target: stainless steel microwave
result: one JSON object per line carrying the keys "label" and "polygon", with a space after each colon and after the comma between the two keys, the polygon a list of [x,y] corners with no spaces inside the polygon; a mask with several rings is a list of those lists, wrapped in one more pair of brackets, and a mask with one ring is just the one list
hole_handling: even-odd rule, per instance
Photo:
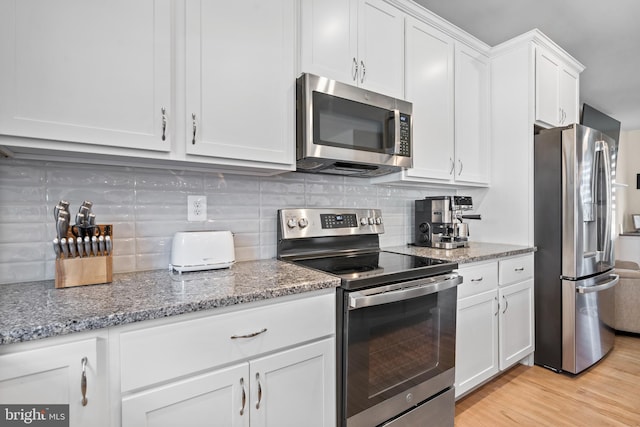
{"label": "stainless steel microwave", "polygon": [[297,172],[326,173],[353,176],[370,177],[383,175],[412,167],[412,104],[408,102],[311,74],[303,74],[297,80],[297,148]]}

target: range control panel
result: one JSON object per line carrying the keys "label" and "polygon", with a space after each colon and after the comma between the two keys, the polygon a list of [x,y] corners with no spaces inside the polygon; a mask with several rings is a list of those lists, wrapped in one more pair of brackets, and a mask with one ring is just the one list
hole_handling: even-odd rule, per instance
{"label": "range control panel", "polygon": [[287,239],[349,235],[374,234],[384,234],[384,227],[382,215],[380,209],[359,209],[347,208],[343,209],[307,208],[305,209],[283,209],[278,211],[278,238]]}

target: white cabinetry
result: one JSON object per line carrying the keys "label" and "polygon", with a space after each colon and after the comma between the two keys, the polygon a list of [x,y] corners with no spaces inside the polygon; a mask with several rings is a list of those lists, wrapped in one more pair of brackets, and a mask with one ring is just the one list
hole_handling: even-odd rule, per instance
{"label": "white cabinetry", "polygon": [[[73,427],[94,426],[108,426],[107,380],[104,338],[88,337],[73,341],[66,338],[53,338],[41,341],[0,346],[0,403],[23,405],[27,411],[31,406],[40,409],[42,405],[69,404],[69,425]],[[84,405],[81,385],[84,374],[86,379],[86,404]]]}
{"label": "white cabinetry", "polygon": [[459,272],[463,277],[463,282],[458,288],[458,305],[456,335],[456,369],[455,390],[456,398],[492,377],[499,371],[498,316],[499,311],[497,290],[498,286],[496,261],[490,263],[459,268]]}
{"label": "white cabinetry", "polygon": [[131,2],[122,0],[101,3],[64,0],[54,4],[40,0],[16,1],[0,3],[0,54],[4,59],[0,65],[0,144],[17,157],[156,167],[203,168],[266,174],[295,170],[295,79],[298,5],[295,0],[242,0],[226,3],[195,0]]}
{"label": "white cabinetry", "polygon": [[413,103],[413,167],[408,170],[374,179],[375,183],[433,183],[455,185],[486,186],[489,182],[490,125],[489,84],[489,58],[482,50],[470,47],[430,24],[408,16],[406,20],[406,46],[405,79],[406,99]]}
{"label": "white cabinetry", "polygon": [[113,330],[114,347],[112,354],[120,356],[120,385],[123,427],[190,425],[213,425],[236,426],[288,426],[307,425],[326,427],[335,425],[335,295],[324,292],[319,295],[273,303],[226,313],[145,327],[123,327],[123,331]]}
{"label": "white cabinetry", "polygon": [[302,0],[301,40],[301,71],[311,73],[361,87],[391,96],[403,98],[404,92],[404,14],[394,7],[381,0]]}
{"label": "white cabinetry", "polygon": [[[476,240],[480,241],[533,246],[534,242],[533,233],[533,159],[534,125],[543,123],[535,120],[536,98],[536,54],[539,50],[554,52],[555,56],[563,58],[564,63],[571,64],[570,69],[581,71],[583,67],[543,34],[535,30],[493,48],[491,66],[491,142],[492,146],[491,171],[491,187],[483,197],[474,199],[474,208],[482,214],[482,221],[474,225],[473,231]],[[508,215],[505,214],[505,203],[508,203]],[[567,117],[572,116],[567,108]],[[552,117],[556,117],[557,109]]]}
{"label": "white cabinetry", "polygon": [[294,0],[213,2],[198,0],[188,0],[186,6],[186,132],[184,136],[187,154],[211,157],[215,163],[232,164],[238,160],[267,163],[285,169],[294,162],[295,72],[295,47],[296,9]]}
{"label": "white cabinetry", "polygon": [[66,148],[72,151],[84,151],[83,144],[170,151],[170,132],[162,125],[174,117],[171,101],[171,5],[169,0],[138,2],[119,0],[104,2],[89,2],[66,0],[53,3],[45,0],[2,1],[0,8],[0,76],[0,134],[39,139],[35,141],[13,139],[10,143],[60,150],[62,141],[77,143]]}
{"label": "white cabinetry", "polygon": [[579,74],[582,69],[569,66],[561,57],[542,47],[538,46],[536,50],[535,62],[536,102],[536,120],[547,126],[552,127],[571,124],[579,121],[578,114]]}
{"label": "white cabinetry", "polygon": [[490,152],[489,129],[490,118],[489,113],[489,61],[487,56],[475,50],[457,43],[456,47],[455,98],[455,146],[456,159],[455,172],[455,181],[472,183],[489,184],[489,156]]}
{"label": "white cabinetry", "polygon": [[533,255],[526,255],[503,260],[463,267],[458,270],[464,278],[463,284],[459,286],[456,346],[456,398],[461,396],[494,376],[500,371],[507,369],[515,363],[524,359],[534,352],[533,272]]}

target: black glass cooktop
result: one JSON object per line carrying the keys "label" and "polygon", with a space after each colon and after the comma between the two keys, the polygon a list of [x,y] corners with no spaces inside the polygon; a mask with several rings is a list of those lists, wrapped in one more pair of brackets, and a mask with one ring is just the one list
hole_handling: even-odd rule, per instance
{"label": "black glass cooktop", "polygon": [[342,279],[342,287],[348,289],[357,289],[381,284],[427,277],[452,271],[457,268],[457,264],[441,260],[385,251],[377,251],[359,254],[331,256],[307,259],[298,259],[294,263],[338,276]]}

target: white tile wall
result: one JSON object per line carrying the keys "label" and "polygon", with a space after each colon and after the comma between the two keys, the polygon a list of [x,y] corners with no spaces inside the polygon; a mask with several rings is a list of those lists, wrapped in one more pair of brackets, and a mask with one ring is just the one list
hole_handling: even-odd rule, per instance
{"label": "white tile wall", "polygon": [[[54,277],[54,253],[50,243],[55,234],[53,208],[60,199],[69,200],[73,214],[83,200],[92,200],[98,223],[109,223],[114,225],[114,272],[140,271],[166,268],[169,264],[172,235],[177,231],[194,230],[228,230],[233,231],[237,261],[276,257],[276,216],[278,208],[338,206],[382,209],[385,219],[385,234],[381,236],[381,246],[404,244],[413,240],[413,200],[430,195],[448,194],[452,191],[424,188],[370,185],[367,180],[337,176],[289,173],[272,177],[257,177],[229,174],[189,172],[176,170],[134,168],[6,159],[0,159],[0,284],[50,279]],[[187,222],[187,197],[190,193],[207,195],[207,222]]]}

